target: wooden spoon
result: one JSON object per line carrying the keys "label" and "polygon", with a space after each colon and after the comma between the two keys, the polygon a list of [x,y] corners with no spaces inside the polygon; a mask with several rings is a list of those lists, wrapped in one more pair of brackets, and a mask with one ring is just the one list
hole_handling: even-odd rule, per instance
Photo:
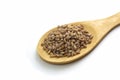
{"label": "wooden spoon", "polygon": [[106,35],[108,33],[114,28],[118,25],[120,24],[120,12],[110,17],[103,19],[90,21],[78,22],[67,24],[70,25],[78,25],[80,24],[84,26],[85,30],[86,30],[91,33],[94,37],[93,36],[92,43],[88,45],[87,44],[87,48],[81,50],[80,52],[81,53],[71,57],[52,58],[48,55],[49,54],[45,52],[42,47],[41,44],[44,40],[47,35],[55,29],[57,28],[55,28],[53,29],[44,34],[40,40],[37,47],[37,51],[41,58],[46,61],[50,63],[57,64],[63,64],[72,62],[79,59],[83,57],[92,51],[100,42]]}

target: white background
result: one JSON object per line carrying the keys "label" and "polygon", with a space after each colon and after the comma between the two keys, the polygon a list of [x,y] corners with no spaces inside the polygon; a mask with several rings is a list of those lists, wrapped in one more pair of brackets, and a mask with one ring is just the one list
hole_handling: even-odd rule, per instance
{"label": "white background", "polygon": [[45,32],[54,27],[58,25],[64,24],[72,22],[90,20],[98,19],[107,17],[119,12],[120,12],[120,0],[0,0],[0,80],[120,80],[120,26],[116,28],[110,33],[104,39],[90,54],[81,60],[79,60],[73,63],[65,65],[57,65],[49,64],[45,62],[40,59],[36,52],[36,47],[38,42],[40,38]]}

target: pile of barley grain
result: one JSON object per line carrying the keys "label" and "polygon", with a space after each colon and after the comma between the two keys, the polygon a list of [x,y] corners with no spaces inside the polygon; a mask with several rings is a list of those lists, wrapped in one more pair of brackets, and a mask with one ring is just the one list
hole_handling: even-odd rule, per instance
{"label": "pile of barley grain", "polygon": [[68,27],[68,25],[64,25],[62,26],[58,26],[57,29],[48,34],[48,35],[44,40],[42,44],[41,44],[44,50],[52,57],[68,57],[73,56],[80,53],[80,50],[87,47],[87,44],[90,44],[92,40],[93,36],[88,32],[85,29],[84,31],[84,27],[81,25],[76,25],[75,27],[75,25],[71,27]]}

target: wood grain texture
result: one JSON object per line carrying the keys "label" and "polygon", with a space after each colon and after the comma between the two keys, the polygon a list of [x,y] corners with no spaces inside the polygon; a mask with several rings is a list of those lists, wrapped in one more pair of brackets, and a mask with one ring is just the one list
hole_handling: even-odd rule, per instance
{"label": "wood grain texture", "polygon": [[38,45],[37,46],[37,52],[41,58],[47,62],[55,64],[64,64],[72,62],[77,60],[85,56],[91,52],[89,51],[92,51],[100,42],[108,33],[118,25],[120,24],[120,13],[118,13],[114,15],[104,19],[90,21],[76,22],[68,24],[69,25],[78,25],[80,24],[84,26],[85,30],[86,30],[92,34],[93,35],[93,39],[91,44],[87,45],[87,48],[81,50],[80,52],[81,53],[71,57],[52,58],[48,55],[49,54],[45,52],[42,47],[41,44],[44,40],[44,38],[46,38],[49,33],[56,29],[56,28],[53,29],[44,34],[39,41]]}

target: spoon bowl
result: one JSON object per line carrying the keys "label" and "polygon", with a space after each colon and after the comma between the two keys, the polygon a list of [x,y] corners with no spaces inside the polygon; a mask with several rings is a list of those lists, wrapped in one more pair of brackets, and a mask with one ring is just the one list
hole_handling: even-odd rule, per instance
{"label": "spoon bowl", "polygon": [[44,51],[41,45],[41,42],[42,44],[45,38],[46,38],[49,33],[56,29],[57,28],[54,28],[50,30],[42,36],[40,40],[39,41],[37,48],[37,51],[40,57],[47,62],[55,64],[64,64],[72,62],[84,57],[85,56],[91,52],[89,51],[92,51],[100,42],[105,36],[107,34],[114,28],[119,24],[120,24],[120,13],[118,13],[110,17],[104,19],[89,21],[77,22],[66,24],[69,25],[80,25],[80,24],[84,26],[84,29],[93,35],[93,38],[91,43],[87,45],[87,48],[82,49],[79,54],[76,55],[71,57],[61,57],[59,58],[55,57],[51,58],[49,54]]}

